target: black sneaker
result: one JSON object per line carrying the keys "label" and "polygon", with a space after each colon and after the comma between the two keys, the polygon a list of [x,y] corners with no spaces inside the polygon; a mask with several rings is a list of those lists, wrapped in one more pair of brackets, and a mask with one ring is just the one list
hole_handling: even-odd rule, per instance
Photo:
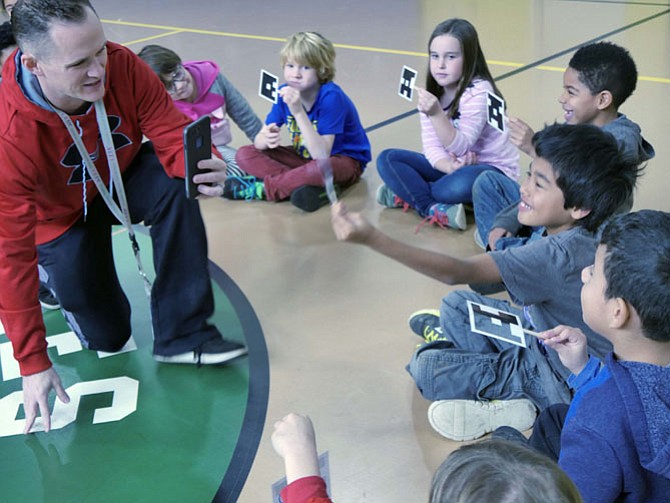
{"label": "black sneaker", "polygon": [[39,287],[39,301],[41,305],[44,309],[51,310],[56,310],[60,308],[60,304],[58,300],[52,293],[44,283],[40,282]]}
{"label": "black sneaker", "polygon": [[154,359],[159,362],[166,363],[194,364],[201,365],[215,365],[227,363],[234,359],[247,354],[247,348],[242,344],[220,338],[216,338],[205,342],[193,350],[174,355],[154,355]]}
{"label": "black sneaker", "polygon": [[329,201],[325,187],[305,185],[294,190],[291,195],[290,200],[293,205],[306,212],[313,212],[329,203]]}

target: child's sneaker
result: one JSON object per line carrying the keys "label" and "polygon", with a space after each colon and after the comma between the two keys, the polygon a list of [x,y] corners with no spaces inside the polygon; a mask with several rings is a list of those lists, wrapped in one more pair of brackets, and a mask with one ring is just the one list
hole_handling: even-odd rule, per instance
{"label": "child's sneaker", "polygon": [[39,287],[39,301],[41,305],[44,309],[51,310],[55,310],[60,308],[60,304],[58,300],[44,283],[40,282]]}
{"label": "child's sneaker", "polygon": [[526,399],[509,400],[478,401],[470,400],[443,400],[433,402],[428,411],[428,420],[435,431],[448,439],[459,441],[475,440],[502,426],[510,426],[520,431],[528,430],[533,426],[536,416],[536,409],[532,402]]}
{"label": "child's sneaker", "polygon": [[415,312],[409,317],[408,322],[411,330],[417,335],[423,338],[425,342],[431,342],[439,340],[447,340],[439,323],[439,310],[427,309]]}
{"label": "child's sneaker", "polygon": [[305,185],[294,190],[291,194],[290,200],[293,205],[306,212],[313,212],[325,205],[329,203],[328,196],[325,187]]}
{"label": "child's sneaker", "polygon": [[404,201],[399,197],[392,192],[385,184],[378,187],[376,194],[376,199],[377,203],[384,207],[391,208],[402,208],[406,212],[409,208],[409,204]]}
{"label": "child's sneaker", "polygon": [[240,200],[262,200],[266,199],[265,194],[264,183],[253,176],[246,176],[244,177],[231,177],[226,179],[223,186],[223,192],[222,196],[227,199]]}
{"label": "child's sneaker", "polygon": [[427,224],[435,224],[442,228],[450,227],[455,229],[462,230],[466,229],[466,218],[463,204],[450,205],[441,203],[436,203],[430,207],[428,215],[417,227],[416,232],[420,230],[423,225]]}

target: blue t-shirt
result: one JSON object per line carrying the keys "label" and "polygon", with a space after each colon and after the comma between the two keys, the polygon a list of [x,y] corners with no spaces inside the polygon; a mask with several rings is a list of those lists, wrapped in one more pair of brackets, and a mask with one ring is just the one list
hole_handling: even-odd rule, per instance
{"label": "blue t-shirt", "polygon": [[[340,87],[333,82],[327,82],[321,86],[314,105],[306,113],[319,135],[335,135],[331,155],[342,155],[350,157],[360,162],[362,171],[371,159],[370,143],[362,126],[356,109],[353,103]],[[306,159],[312,158],[303,142],[301,133],[293,116],[281,96],[278,96],[278,102],[274,104],[266,119],[266,124],[274,123],[278,126],[286,125],[291,136],[293,148],[302,157]]]}

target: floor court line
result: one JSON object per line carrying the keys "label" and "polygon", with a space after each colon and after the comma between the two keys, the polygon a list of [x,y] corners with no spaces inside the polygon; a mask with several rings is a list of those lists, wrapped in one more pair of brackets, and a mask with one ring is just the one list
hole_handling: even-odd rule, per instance
{"label": "floor court line", "polygon": [[[494,78],[496,82],[500,81],[532,69],[539,68],[544,63],[575,51],[585,45],[600,41],[613,35],[627,30],[645,23],[670,13],[670,9],[667,9],[632,23],[608,32],[599,36],[553,54],[536,61],[523,66]],[[418,113],[416,109],[403,113],[367,127],[365,130],[368,133],[389,125]],[[646,80],[654,82],[666,83],[670,83],[670,79],[651,77],[642,78],[638,77],[638,80]],[[557,67],[550,67],[552,70]]]}

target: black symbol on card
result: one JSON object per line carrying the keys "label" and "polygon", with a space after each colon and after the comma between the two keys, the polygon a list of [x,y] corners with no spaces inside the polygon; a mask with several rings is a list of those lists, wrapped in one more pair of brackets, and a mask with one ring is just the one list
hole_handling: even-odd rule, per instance
{"label": "black symbol on card", "polygon": [[277,101],[277,90],[278,78],[275,76],[264,70],[261,70],[259,93],[260,96],[274,103],[278,102]]}
{"label": "black symbol on card", "polygon": [[416,79],[417,75],[416,71],[406,66],[404,66],[401,74],[399,87],[398,94],[402,97],[410,101],[412,100],[414,86]]}
{"label": "black symbol on card", "polygon": [[501,132],[505,132],[504,117],[504,113],[505,109],[504,100],[494,94],[489,92],[487,101],[488,105],[488,123],[497,129]]}

